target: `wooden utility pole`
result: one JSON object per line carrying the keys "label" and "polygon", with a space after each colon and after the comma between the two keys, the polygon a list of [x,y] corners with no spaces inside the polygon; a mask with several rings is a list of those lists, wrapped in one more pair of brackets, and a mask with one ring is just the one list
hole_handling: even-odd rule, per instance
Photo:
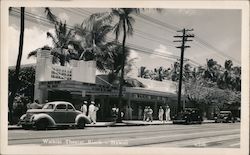
{"label": "wooden utility pole", "polygon": [[178,97],[178,106],[177,108],[178,112],[181,112],[182,109],[181,104],[181,97],[182,83],[182,79],[183,65],[184,55],[184,51],[186,48],[190,48],[190,46],[185,46],[185,43],[188,41],[193,41],[187,38],[191,38],[195,36],[192,34],[187,34],[188,31],[193,31],[193,29],[185,29],[185,28],[182,30],[176,32],[180,32],[184,33],[180,36],[173,36],[176,38],[181,38],[181,40],[176,40],[173,42],[181,42],[182,44],[182,45],[175,48],[180,48],[181,50],[180,67],[179,80]]}

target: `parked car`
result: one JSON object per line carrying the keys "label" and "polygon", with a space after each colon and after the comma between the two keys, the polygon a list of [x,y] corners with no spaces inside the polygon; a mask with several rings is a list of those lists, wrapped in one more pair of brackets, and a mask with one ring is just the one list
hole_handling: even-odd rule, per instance
{"label": "parked car", "polygon": [[231,122],[234,123],[235,122],[235,118],[233,116],[231,111],[220,111],[220,112],[215,118],[215,122],[217,123],[224,122],[222,123],[227,123]]}
{"label": "parked car", "polygon": [[173,117],[173,124],[201,124],[203,120],[202,119],[199,109],[195,108],[187,108],[185,109],[184,110],[184,111],[179,113]]}
{"label": "parked car", "polygon": [[31,109],[26,112],[26,114],[22,115],[20,119],[19,124],[25,129],[33,128],[34,127],[39,130],[43,130],[50,127],[57,127],[72,126],[76,126],[81,129],[85,128],[85,124],[87,124],[91,123],[90,119],[79,111],[75,109],[73,105],[71,103],[62,101],[57,101],[53,102],[50,102],[45,104],[42,109]]}

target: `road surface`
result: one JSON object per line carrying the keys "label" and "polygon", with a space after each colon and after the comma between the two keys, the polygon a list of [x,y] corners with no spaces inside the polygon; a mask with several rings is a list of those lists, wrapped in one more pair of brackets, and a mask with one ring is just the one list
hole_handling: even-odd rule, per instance
{"label": "road surface", "polygon": [[67,146],[88,146],[127,147],[187,147],[230,148],[240,148],[240,123],[209,123],[211,124],[191,125],[161,125],[139,126],[113,127],[90,127],[83,129],[68,129],[60,130],[52,129],[44,131],[28,130],[9,130],[8,136],[9,140],[9,145],[25,145],[52,146],[56,145]]}

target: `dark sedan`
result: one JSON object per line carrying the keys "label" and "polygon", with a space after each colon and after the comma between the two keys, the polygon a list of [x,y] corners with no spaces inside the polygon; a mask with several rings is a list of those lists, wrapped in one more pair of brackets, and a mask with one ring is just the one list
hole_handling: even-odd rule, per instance
{"label": "dark sedan", "polygon": [[203,120],[202,119],[199,109],[195,108],[185,108],[183,112],[179,112],[178,114],[173,117],[173,124],[201,124]]}

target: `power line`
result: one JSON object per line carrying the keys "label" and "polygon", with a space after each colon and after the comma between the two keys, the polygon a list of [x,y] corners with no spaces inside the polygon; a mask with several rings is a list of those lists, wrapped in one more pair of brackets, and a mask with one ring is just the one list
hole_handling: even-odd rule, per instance
{"label": "power line", "polygon": [[[239,61],[230,56],[219,50],[204,40],[202,39],[197,35],[196,36],[195,40],[199,42],[202,45],[207,48],[220,54],[225,57],[229,58],[233,60],[237,63],[240,64]],[[154,18],[150,17],[146,15],[141,15],[137,17],[141,18],[140,17],[146,20],[148,20],[153,23],[156,24],[156,23],[161,26],[165,28],[169,29],[173,31],[177,31],[175,30],[180,29],[178,27],[168,24],[164,22],[162,22]]]}
{"label": "power line", "polygon": [[[169,59],[177,59],[180,57],[173,55],[166,55],[158,54],[155,52],[144,52],[147,51],[154,51],[151,49],[147,49],[143,47],[141,47],[137,45],[131,44],[133,43],[128,43],[128,44],[131,49],[135,49],[148,54],[157,55],[163,57],[165,57]],[[36,15],[32,13],[26,12],[26,14],[29,18],[28,19],[29,21],[37,23],[38,22],[42,22],[42,23],[47,25],[48,26],[45,26],[49,28],[55,24],[52,23],[47,19],[41,16]],[[19,11],[18,9],[14,9],[10,12],[13,12],[17,14],[11,14],[17,16],[18,16]],[[193,62],[191,63],[195,65],[201,65],[193,60],[187,59]],[[75,27],[68,25],[67,26],[68,29],[72,29]]]}
{"label": "power line", "polygon": [[[180,28],[167,23],[163,22],[159,20],[143,14],[139,14],[141,15],[136,15],[136,18],[137,16],[140,20],[140,18],[149,23],[153,23],[152,24],[160,26],[166,29],[168,32],[173,33],[179,29],[180,29]],[[212,51],[217,53],[224,57],[225,58],[229,58],[233,60],[238,64],[240,64],[239,61],[219,50],[210,44],[206,42],[206,41],[202,39],[197,35],[195,36],[198,36],[194,39],[198,42],[203,46],[208,49],[212,50]],[[85,12],[88,12],[90,14],[93,12],[87,11],[85,9]]]}

